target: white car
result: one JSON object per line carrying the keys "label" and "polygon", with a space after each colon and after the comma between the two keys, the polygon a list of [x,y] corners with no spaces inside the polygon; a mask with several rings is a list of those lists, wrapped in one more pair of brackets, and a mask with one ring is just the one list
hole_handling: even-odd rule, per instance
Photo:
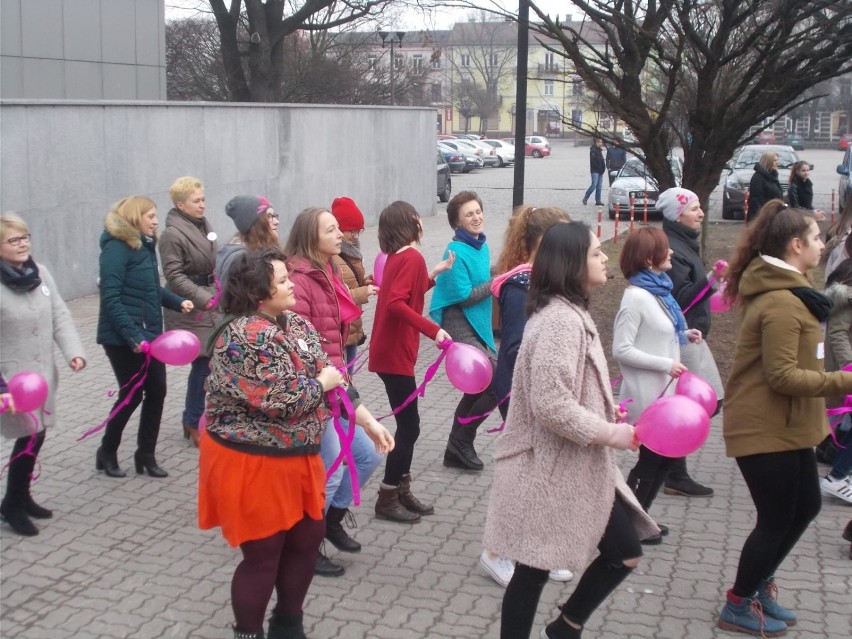
{"label": "white car", "polygon": [[499,166],[500,164],[499,158],[494,147],[481,140],[469,140],[461,140],[462,143],[466,143],[482,151],[481,157],[485,166]]}
{"label": "white car", "polygon": [[515,149],[514,145],[498,140],[487,139],[482,141],[495,149],[499,161],[498,166],[502,167],[514,163],[515,155]]}
{"label": "white car", "polygon": [[[615,220],[617,206],[620,219],[629,219],[631,206],[631,196],[633,201],[634,219],[642,219],[647,207],[648,217],[661,217],[661,213],[656,208],[659,193],[658,185],[642,161],[635,157],[631,157],[619,171],[616,178],[610,186],[608,203],[609,219]],[[676,185],[680,186],[683,172],[683,161],[678,157],[670,155],[669,160],[675,179]]]}

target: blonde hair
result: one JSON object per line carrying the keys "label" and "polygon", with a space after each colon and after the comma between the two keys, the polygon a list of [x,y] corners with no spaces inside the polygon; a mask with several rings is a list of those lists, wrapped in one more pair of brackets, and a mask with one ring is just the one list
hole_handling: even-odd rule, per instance
{"label": "blonde hair", "polygon": [[504,246],[498,261],[498,273],[505,273],[521,264],[529,262],[531,255],[544,234],[552,225],[561,222],[570,222],[570,216],[563,209],[555,207],[535,207],[528,205],[521,205],[514,210],[505,235]]}
{"label": "blonde hair", "polygon": [[771,151],[767,151],[762,154],[759,161],[759,165],[769,172],[773,170],[773,164],[778,158],[778,154]]}
{"label": "blonde hair", "polygon": [[111,208],[109,213],[114,214],[136,229],[141,231],[141,219],[144,214],[156,206],[154,202],[149,198],[145,196],[132,195],[124,198],[114,204]]}
{"label": "blonde hair", "polygon": [[187,199],[194,191],[204,188],[204,184],[197,178],[189,176],[184,176],[176,179],[174,183],[170,186],[169,194],[172,201],[175,205]]}
{"label": "blonde hair", "polygon": [[0,215],[0,241],[5,241],[7,235],[7,231],[12,230],[17,230],[27,234],[29,233],[29,228],[20,216],[12,212],[6,212],[1,214]]}

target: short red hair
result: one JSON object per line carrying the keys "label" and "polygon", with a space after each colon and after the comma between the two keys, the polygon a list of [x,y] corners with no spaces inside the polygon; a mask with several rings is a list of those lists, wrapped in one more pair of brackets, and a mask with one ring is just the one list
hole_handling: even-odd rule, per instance
{"label": "short red hair", "polygon": [[635,275],[640,271],[663,263],[668,256],[669,244],[666,234],[660,229],[653,227],[642,227],[630,233],[625,243],[620,256],[620,267],[626,279]]}

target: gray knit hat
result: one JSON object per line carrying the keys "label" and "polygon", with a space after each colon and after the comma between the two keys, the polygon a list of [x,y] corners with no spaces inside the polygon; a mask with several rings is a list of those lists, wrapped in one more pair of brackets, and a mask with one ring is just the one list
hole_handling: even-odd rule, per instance
{"label": "gray knit hat", "polygon": [[657,209],[663,214],[665,218],[671,221],[676,221],[691,202],[698,200],[698,196],[690,190],[678,187],[671,187],[659,195],[657,202]]}
{"label": "gray knit hat", "polygon": [[271,203],[263,197],[246,195],[239,195],[231,199],[226,206],[226,213],[234,222],[239,232],[243,234],[247,233],[264,212],[271,207]]}

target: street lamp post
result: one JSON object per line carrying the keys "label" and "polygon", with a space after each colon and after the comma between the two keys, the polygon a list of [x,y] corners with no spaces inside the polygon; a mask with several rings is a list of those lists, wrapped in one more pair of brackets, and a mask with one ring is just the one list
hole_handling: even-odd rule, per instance
{"label": "street lamp post", "polygon": [[394,79],[395,65],[394,45],[402,46],[402,42],[406,32],[402,31],[397,31],[392,35],[386,31],[379,31],[378,34],[382,41],[382,48],[385,48],[389,43],[390,49],[390,71],[391,99],[392,105],[395,105],[395,83]]}

